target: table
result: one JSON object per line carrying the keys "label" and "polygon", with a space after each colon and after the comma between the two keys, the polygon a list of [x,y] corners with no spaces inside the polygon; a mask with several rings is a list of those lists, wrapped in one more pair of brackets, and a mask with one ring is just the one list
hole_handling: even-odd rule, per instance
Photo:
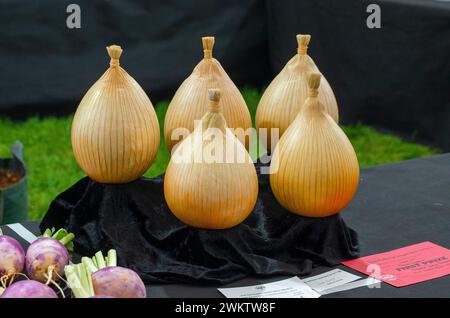
{"label": "table", "polygon": [[[355,229],[359,235],[361,251],[361,256],[383,252],[419,242],[428,241],[450,248],[450,153],[427,158],[419,159],[384,165],[366,169],[362,169],[359,190],[349,207],[344,210],[342,215],[349,226]],[[345,298],[370,297],[450,297],[450,275],[444,277],[401,288],[396,288],[382,282],[381,288],[361,288],[325,295],[324,298],[341,297]],[[217,290],[217,286],[157,285],[147,286],[149,297],[180,297],[184,298],[201,297],[223,297]],[[265,283],[282,279],[287,277],[273,277],[269,279],[260,279],[256,277],[250,277],[222,287],[233,287]],[[28,222],[23,225],[34,233],[38,233],[38,222]],[[331,269],[326,267],[315,268],[312,276]],[[344,266],[337,266],[347,271],[362,275]],[[5,234],[13,233],[10,229],[3,227]],[[28,245],[25,240],[20,240],[24,247]]]}

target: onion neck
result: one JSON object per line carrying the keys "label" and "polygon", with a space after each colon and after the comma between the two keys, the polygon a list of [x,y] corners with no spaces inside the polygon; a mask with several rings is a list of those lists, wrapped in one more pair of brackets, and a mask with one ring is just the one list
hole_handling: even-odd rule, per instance
{"label": "onion neck", "polygon": [[308,93],[308,98],[316,98],[318,95],[318,90],[313,88],[309,88]]}
{"label": "onion neck", "polygon": [[213,112],[209,111],[202,117],[202,122],[204,130],[206,130],[209,128],[214,128],[219,129],[223,132],[225,132],[226,128],[227,128],[226,121],[222,113],[220,112]]}
{"label": "onion neck", "polygon": [[203,50],[204,54],[204,59],[212,59],[212,50],[208,49],[205,49]]}
{"label": "onion neck", "polygon": [[222,107],[219,101],[212,101],[210,100],[208,104],[208,111],[212,113],[221,113],[222,111]]}
{"label": "onion neck", "polygon": [[110,67],[113,68],[118,68],[120,65],[119,59],[117,59],[111,58],[110,63]]}
{"label": "onion neck", "polygon": [[298,45],[297,53],[302,56],[307,55],[308,46],[306,45],[300,45],[299,47]]}
{"label": "onion neck", "polygon": [[202,37],[202,43],[204,55],[205,60],[206,59],[211,59],[212,57],[212,50],[214,46],[215,40],[216,39],[212,36],[205,36],[207,37]]}
{"label": "onion neck", "polygon": [[324,106],[319,100],[317,96],[309,96],[304,103],[302,111],[300,113],[304,116],[308,117],[315,116],[323,114],[324,111],[325,113],[325,108]]}

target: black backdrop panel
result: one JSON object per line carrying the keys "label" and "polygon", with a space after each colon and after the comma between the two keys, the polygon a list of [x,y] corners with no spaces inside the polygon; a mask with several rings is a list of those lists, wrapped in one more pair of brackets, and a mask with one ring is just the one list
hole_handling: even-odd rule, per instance
{"label": "black backdrop panel", "polygon": [[[261,86],[268,83],[295,52],[295,33],[311,33],[313,37],[310,47],[310,53],[335,90],[343,123],[361,122],[403,132],[406,136],[417,135],[446,150],[450,150],[450,34],[450,2],[430,0],[382,0],[377,1],[355,0],[269,0],[191,1],[177,0],[167,1],[145,0],[123,1],[85,0],[77,1],[81,8],[81,29],[67,29],[66,24],[68,0],[14,1],[0,1],[0,113],[22,118],[31,112],[72,112],[86,91],[109,65],[104,46],[114,43],[122,45],[125,50],[121,61],[123,66],[143,87],[154,102],[163,99],[170,99],[178,86],[202,57],[200,36],[212,34],[217,35],[215,54],[237,85]],[[381,29],[369,29],[366,25],[367,7],[371,2],[381,6]]]}
{"label": "black backdrop panel", "polygon": [[118,44],[125,48],[120,63],[144,88],[152,100],[170,99],[177,88],[203,56],[201,36],[216,35],[215,55],[236,83],[259,86],[270,79],[267,53],[265,8],[264,2],[256,0],[202,1],[173,0],[169,1],[144,0],[124,1],[80,0],[75,2],[81,7],[81,29],[69,29],[66,25],[66,7],[74,1],[62,0],[24,1],[0,1],[0,8],[0,110],[16,113],[30,108],[40,112],[62,110],[66,112],[74,109],[86,91],[101,75],[110,63],[105,47],[110,44]]}
{"label": "black backdrop panel", "polygon": [[[394,0],[390,1],[334,0],[304,1],[280,0],[268,0],[267,4],[269,39],[271,64],[275,72],[279,71],[296,50],[295,34],[300,33],[308,33],[312,34],[309,52],[334,89],[339,105],[342,122],[348,123],[361,121],[368,124],[378,125],[402,131],[409,135],[416,133],[450,150],[450,3],[428,0]],[[381,9],[381,29],[369,29],[365,23],[369,13],[365,12],[370,3],[377,3]]]}

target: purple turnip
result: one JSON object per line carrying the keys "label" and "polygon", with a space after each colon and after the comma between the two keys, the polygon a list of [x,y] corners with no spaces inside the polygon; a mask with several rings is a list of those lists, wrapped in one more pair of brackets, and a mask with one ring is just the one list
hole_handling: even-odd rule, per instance
{"label": "purple turnip", "polygon": [[80,263],[80,264],[69,265],[65,267],[65,273],[69,287],[71,288],[73,296],[76,298],[102,298],[103,295],[95,295],[93,289],[91,273],[84,265],[85,264]]}
{"label": "purple turnip", "polygon": [[69,253],[66,246],[70,248],[72,247],[74,235],[63,229],[61,229],[55,232],[55,229],[47,229],[42,236],[33,242],[28,249],[25,258],[25,265],[28,275],[33,279],[47,284],[52,283],[61,290],[56,281],[63,275],[65,266],[69,264]]}
{"label": "purple turnip", "polygon": [[104,258],[101,251],[97,252],[93,258],[83,257],[82,262],[88,270],[92,272],[92,283],[94,291],[96,295],[106,295],[118,298],[146,298],[146,292],[145,285],[137,274],[137,273],[129,269],[117,266],[117,256],[115,250],[109,250],[106,258]]}
{"label": "purple turnip", "polygon": [[58,298],[55,292],[51,288],[44,284],[33,280],[22,280],[11,285],[4,290],[0,297],[1,298]]}
{"label": "purple turnip", "polygon": [[146,298],[146,292],[145,285],[137,274],[133,271],[129,269],[117,266],[117,258],[115,250],[109,250],[107,257],[103,257],[103,253],[97,252],[93,258],[83,257],[81,264],[65,266],[66,276],[69,281],[69,285],[77,298],[81,297],[85,298],[89,297],[94,298]]}
{"label": "purple turnip", "polygon": [[9,284],[12,283],[16,275],[23,275],[22,272],[24,267],[25,259],[25,253],[22,247],[18,241],[11,237],[3,234],[0,229],[0,281],[2,288],[6,288],[9,280]]}
{"label": "purple turnip", "polygon": [[95,294],[92,282],[92,278],[91,273],[82,262],[81,264],[69,265],[65,267],[65,274],[68,281],[68,284],[71,289],[73,294],[75,298],[115,298],[111,296],[99,294]]}
{"label": "purple turnip", "polygon": [[92,280],[95,294],[107,295],[119,298],[146,298],[146,290],[144,284],[136,272],[126,268],[117,266],[109,266],[98,270],[92,274]]}

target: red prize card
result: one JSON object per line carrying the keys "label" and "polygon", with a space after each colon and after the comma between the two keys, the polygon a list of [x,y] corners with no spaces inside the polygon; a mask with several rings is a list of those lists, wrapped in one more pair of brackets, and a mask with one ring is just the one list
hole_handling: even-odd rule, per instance
{"label": "red prize card", "polygon": [[348,261],[342,263],[344,265],[383,281],[396,287],[401,287],[444,276],[450,274],[450,250],[430,242],[425,242],[417,244],[383,253],[371,255]]}

